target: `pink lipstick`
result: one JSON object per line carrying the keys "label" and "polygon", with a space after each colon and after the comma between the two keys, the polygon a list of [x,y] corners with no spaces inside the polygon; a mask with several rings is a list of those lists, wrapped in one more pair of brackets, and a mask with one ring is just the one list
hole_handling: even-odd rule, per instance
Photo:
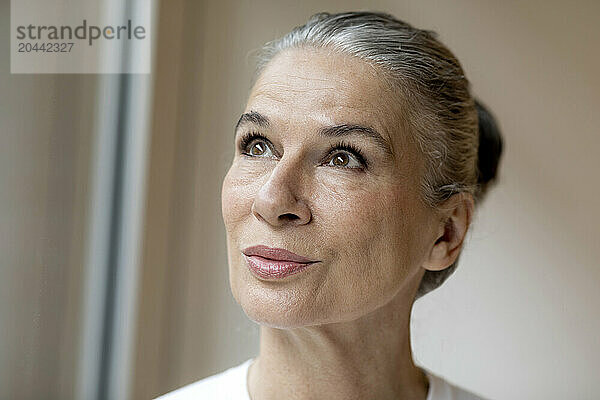
{"label": "pink lipstick", "polygon": [[280,279],[301,272],[309,266],[317,262],[281,248],[272,248],[262,245],[249,247],[242,251],[245,257],[250,270],[263,279]]}

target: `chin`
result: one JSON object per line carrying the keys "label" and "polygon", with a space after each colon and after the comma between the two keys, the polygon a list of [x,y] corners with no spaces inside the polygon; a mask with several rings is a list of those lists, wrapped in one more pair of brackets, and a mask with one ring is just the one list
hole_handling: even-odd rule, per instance
{"label": "chin", "polygon": [[249,319],[258,324],[264,326],[281,329],[290,329],[317,324],[321,322],[317,315],[309,310],[314,309],[311,303],[314,297],[288,287],[270,287],[257,279],[255,282],[244,282],[237,285],[232,282],[232,292],[235,299],[242,308]]}
{"label": "chin", "polygon": [[296,314],[292,311],[284,312],[280,312],[276,310],[268,310],[263,307],[258,307],[253,304],[242,306],[242,307],[248,318],[259,325],[279,329],[292,329],[315,324],[314,321],[308,320]]}

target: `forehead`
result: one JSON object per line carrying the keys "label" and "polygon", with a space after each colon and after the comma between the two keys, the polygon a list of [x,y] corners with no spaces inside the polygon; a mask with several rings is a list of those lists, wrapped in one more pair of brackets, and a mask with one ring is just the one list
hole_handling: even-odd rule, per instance
{"label": "forehead", "polygon": [[375,67],[357,58],[325,49],[301,48],[282,51],[265,67],[251,91],[246,109],[260,109],[268,114],[270,119],[283,124],[304,123],[319,125],[332,125],[344,123],[352,123],[370,126],[379,131],[393,145],[399,135],[398,108],[394,101],[392,91],[385,78]]}

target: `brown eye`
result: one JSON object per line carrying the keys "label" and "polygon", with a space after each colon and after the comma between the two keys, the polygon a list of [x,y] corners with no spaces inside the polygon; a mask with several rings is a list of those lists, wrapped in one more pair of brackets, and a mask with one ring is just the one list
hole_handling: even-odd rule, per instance
{"label": "brown eye", "polygon": [[355,156],[345,151],[339,151],[334,154],[329,163],[331,165],[337,167],[349,168],[351,169],[358,168],[362,168],[361,161],[357,160]]}
{"label": "brown eye", "polygon": [[247,138],[243,139],[241,145],[241,149],[242,153],[252,157],[269,158],[274,156],[269,145],[266,139],[262,139],[261,137],[253,138]]}
{"label": "brown eye", "polygon": [[260,142],[256,142],[255,144],[250,147],[250,154],[253,155],[258,156],[263,155],[266,151],[266,146],[265,144]]}
{"label": "brown eye", "polygon": [[339,166],[345,166],[348,162],[349,158],[347,154],[342,153],[338,153],[332,160],[333,164]]}

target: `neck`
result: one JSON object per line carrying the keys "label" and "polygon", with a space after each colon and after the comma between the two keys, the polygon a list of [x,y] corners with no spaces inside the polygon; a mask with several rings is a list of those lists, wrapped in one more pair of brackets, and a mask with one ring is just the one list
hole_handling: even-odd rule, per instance
{"label": "neck", "polygon": [[259,355],[251,366],[248,376],[248,389],[252,400],[288,399],[292,400],[327,399],[363,399],[367,398],[386,399],[427,399],[428,383],[425,373],[413,364],[410,342],[410,315],[414,293],[404,294],[400,293],[391,302],[375,311],[354,321],[328,324],[290,329],[281,329],[261,326]]}

